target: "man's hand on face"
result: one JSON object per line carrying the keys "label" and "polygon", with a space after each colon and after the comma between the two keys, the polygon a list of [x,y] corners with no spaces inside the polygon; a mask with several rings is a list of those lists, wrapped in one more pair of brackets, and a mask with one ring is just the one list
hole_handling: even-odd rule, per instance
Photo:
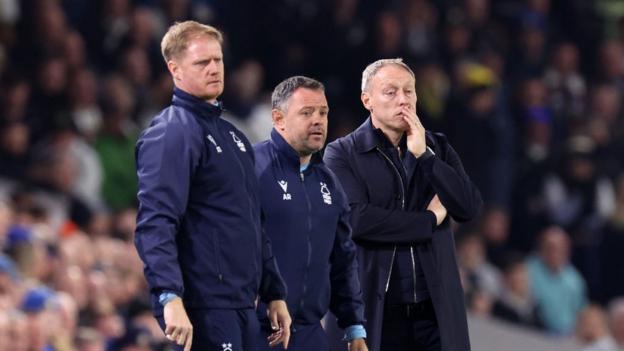
{"label": "man's hand on face", "polygon": [[289,314],[285,300],[274,300],[269,303],[267,312],[273,333],[268,338],[269,346],[273,347],[280,343],[283,344],[284,349],[287,349],[290,337],[291,318]]}
{"label": "man's hand on face", "polygon": [[352,340],[349,344],[348,342],[348,351],[368,351],[368,349],[364,339],[360,338]]}
{"label": "man's hand on face", "polygon": [[415,107],[407,106],[403,106],[402,109],[403,118],[408,127],[407,127],[406,131],[407,137],[407,146],[409,151],[417,158],[421,156],[425,153],[426,149],[425,129],[416,114]]}
{"label": "man's hand on face", "polygon": [[164,308],[165,334],[167,339],[179,345],[184,346],[184,351],[190,351],[191,349],[193,334],[193,328],[183,305],[181,298],[177,297],[165,304]]}

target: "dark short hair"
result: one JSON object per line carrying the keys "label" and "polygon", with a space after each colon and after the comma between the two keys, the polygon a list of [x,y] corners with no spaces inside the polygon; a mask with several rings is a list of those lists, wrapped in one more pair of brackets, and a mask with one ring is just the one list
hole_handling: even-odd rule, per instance
{"label": "dark short hair", "polygon": [[287,102],[295,91],[300,88],[325,91],[325,88],[323,84],[315,79],[303,76],[294,76],[284,80],[276,86],[272,93],[271,100],[273,110],[274,109],[278,109],[283,110],[287,109]]}

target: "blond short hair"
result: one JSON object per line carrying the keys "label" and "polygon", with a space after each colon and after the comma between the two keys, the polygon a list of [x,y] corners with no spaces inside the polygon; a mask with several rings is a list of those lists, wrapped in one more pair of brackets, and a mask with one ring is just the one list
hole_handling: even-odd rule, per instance
{"label": "blond short hair", "polygon": [[188,43],[192,36],[203,35],[211,36],[221,44],[223,43],[223,34],[217,29],[209,25],[202,24],[198,22],[188,20],[190,21],[178,22],[169,27],[161,42],[161,51],[165,62],[178,57],[181,53],[187,49]]}
{"label": "blond short hair", "polygon": [[404,68],[415,80],[415,74],[407,64],[403,62],[402,58],[394,58],[392,59],[381,59],[374,62],[368,65],[364,70],[362,74],[361,91],[363,92],[367,91],[370,81],[381,68],[388,65],[395,65]]}

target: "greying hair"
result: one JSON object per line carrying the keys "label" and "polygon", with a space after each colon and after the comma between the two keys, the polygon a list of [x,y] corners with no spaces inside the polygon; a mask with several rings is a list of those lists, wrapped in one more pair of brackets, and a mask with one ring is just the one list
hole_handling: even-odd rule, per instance
{"label": "greying hair", "polygon": [[161,52],[164,58],[165,62],[178,57],[181,53],[187,49],[189,40],[192,35],[208,35],[214,38],[221,44],[223,43],[223,35],[219,30],[209,25],[202,24],[198,22],[188,20],[190,21],[178,22],[169,27],[161,42]]}
{"label": "greying hair", "polygon": [[273,110],[274,109],[278,109],[283,111],[288,108],[287,103],[291,96],[297,89],[302,88],[325,91],[325,88],[323,84],[315,79],[303,76],[294,76],[284,80],[276,86],[272,93],[271,100]]}
{"label": "greying hair", "polygon": [[415,74],[407,64],[403,62],[403,58],[394,58],[392,59],[381,59],[374,62],[368,65],[364,70],[362,74],[361,91],[363,92],[367,91],[370,81],[381,68],[388,65],[395,65],[404,68],[415,80]]}

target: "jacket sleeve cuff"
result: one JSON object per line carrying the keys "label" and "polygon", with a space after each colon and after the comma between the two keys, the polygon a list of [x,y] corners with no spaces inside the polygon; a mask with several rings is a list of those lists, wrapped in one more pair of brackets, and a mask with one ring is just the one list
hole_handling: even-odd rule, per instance
{"label": "jacket sleeve cuff", "polygon": [[346,328],[345,330],[345,334],[343,340],[348,342],[352,341],[356,339],[362,339],[367,337],[366,331],[363,325],[357,324],[358,325],[353,325]]}
{"label": "jacket sleeve cuff", "polygon": [[159,302],[163,307],[169,302],[177,297],[179,297],[175,292],[167,291],[163,291],[159,296]]}
{"label": "jacket sleeve cuff", "polygon": [[431,221],[431,225],[432,231],[435,230],[435,229],[437,225],[437,218],[434,212],[429,210],[426,210],[425,212],[429,217]]}
{"label": "jacket sleeve cuff", "polygon": [[422,168],[425,174],[430,175],[432,172],[435,155],[435,154],[432,149],[431,149],[428,145],[424,154],[423,154],[417,159],[421,168]]}

